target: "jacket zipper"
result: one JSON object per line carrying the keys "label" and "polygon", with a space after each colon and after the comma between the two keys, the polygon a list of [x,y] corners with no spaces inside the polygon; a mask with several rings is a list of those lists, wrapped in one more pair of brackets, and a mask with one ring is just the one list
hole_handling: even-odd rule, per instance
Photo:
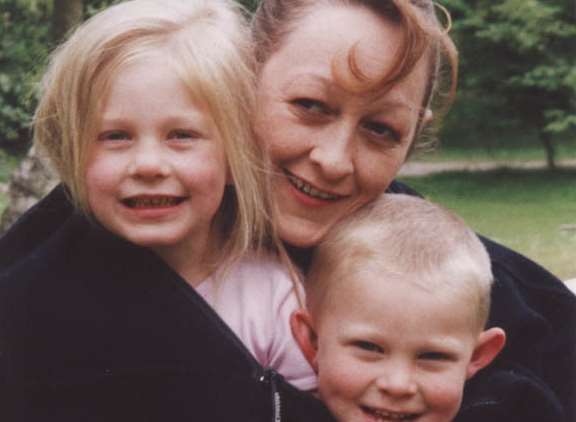
{"label": "jacket zipper", "polygon": [[282,377],[281,375],[271,368],[266,368],[268,369],[264,369],[261,375],[258,380],[269,387],[271,392],[271,396],[272,422],[282,422],[282,402],[281,395],[278,388],[278,382]]}

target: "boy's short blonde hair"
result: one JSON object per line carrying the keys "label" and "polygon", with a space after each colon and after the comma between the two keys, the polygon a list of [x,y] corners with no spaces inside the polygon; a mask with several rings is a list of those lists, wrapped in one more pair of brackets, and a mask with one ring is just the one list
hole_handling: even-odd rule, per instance
{"label": "boy's short blonde hair", "polygon": [[90,211],[87,202],[85,175],[88,145],[96,136],[102,107],[113,80],[124,67],[150,53],[165,52],[166,62],[188,87],[192,98],[206,106],[215,122],[224,145],[232,183],[236,189],[228,189],[218,216],[226,228],[225,238],[231,251],[239,252],[264,240],[269,227],[269,209],[264,154],[255,142],[250,123],[254,101],[253,52],[243,10],[233,0],[131,0],[107,8],[84,23],[52,55],[42,83],[41,97],[34,119],[34,138],[37,145],[46,152],[77,207],[89,215]]}
{"label": "boy's short blonde hair", "polygon": [[[337,288],[338,283],[352,280],[355,275],[367,270],[373,273],[401,275],[434,294],[434,289],[447,287],[458,292],[465,292],[477,310],[478,329],[482,331],[487,321],[490,304],[490,291],[493,278],[490,260],[485,248],[474,232],[457,216],[445,209],[426,200],[402,194],[384,194],[378,199],[336,226],[316,249],[306,286],[308,307],[312,313],[317,313],[325,300],[329,300],[331,287]],[[375,278],[375,289],[378,282]]]}

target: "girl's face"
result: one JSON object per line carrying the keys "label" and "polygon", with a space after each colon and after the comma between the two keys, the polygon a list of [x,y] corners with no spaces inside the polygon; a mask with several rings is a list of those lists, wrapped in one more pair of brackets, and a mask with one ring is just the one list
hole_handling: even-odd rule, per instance
{"label": "girl's face", "polygon": [[347,71],[346,58],[351,48],[355,46],[357,62],[362,73],[370,78],[378,78],[390,68],[401,42],[401,28],[363,7],[320,5],[313,8],[302,18],[261,70],[258,91],[259,106],[255,126],[259,140],[267,146],[275,169],[272,190],[279,214],[279,229],[282,239],[295,246],[306,247],[316,245],[336,222],[372,200],[386,189],[397,173],[405,159],[416,130],[427,78],[426,60],[421,60],[410,75],[384,94],[377,95],[373,92],[352,92],[340,83],[333,73],[334,64]]}
{"label": "girl's face", "polygon": [[187,254],[190,260],[207,252],[215,233],[212,223],[222,201],[227,175],[227,167],[224,149],[214,122],[205,109],[190,98],[188,89],[170,68],[161,55],[145,57],[122,69],[112,82],[110,92],[103,106],[101,123],[96,139],[90,141],[86,178],[89,206],[97,220],[112,232],[138,245],[152,248],[168,259]]}

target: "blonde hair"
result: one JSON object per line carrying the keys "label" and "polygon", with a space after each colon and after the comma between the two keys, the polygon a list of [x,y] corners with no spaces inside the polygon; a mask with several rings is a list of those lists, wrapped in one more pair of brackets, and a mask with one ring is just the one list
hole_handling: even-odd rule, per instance
{"label": "blonde hair", "polygon": [[76,206],[90,216],[85,183],[85,174],[88,143],[95,139],[103,103],[114,77],[128,64],[151,52],[168,51],[166,66],[171,66],[189,89],[192,97],[206,105],[218,129],[223,142],[233,186],[227,190],[217,217],[224,227],[226,243],[225,254],[237,256],[250,247],[260,246],[270,238],[270,212],[265,155],[254,140],[250,122],[254,106],[254,67],[250,36],[242,8],[231,0],[131,0],[108,8],[88,20],[73,32],[69,39],[54,51],[43,79],[41,96],[34,120],[34,140],[48,155]]}
{"label": "blonde hair", "polygon": [[315,251],[311,269],[306,284],[307,302],[312,312],[316,312],[326,299],[331,288],[338,288],[337,280],[344,282],[365,269],[375,269],[383,274],[395,274],[409,277],[411,281],[432,293],[440,286],[463,292],[474,301],[477,312],[478,329],[483,329],[488,317],[490,304],[490,291],[493,278],[489,256],[476,234],[457,216],[445,209],[426,200],[402,194],[384,194],[378,199],[350,217],[333,229]]}
{"label": "blonde hair", "polygon": [[[398,50],[400,53],[389,71],[376,80],[368,80],[358,66],[354,48],[349,51],[347,63],[349,72],[343,72],[334,64],[335,75],[339,77],[347,73],[351,76],[346,82],[367,91],[379,90],[386,91],[409,75],[421,58],[427,55],[429,63],[429,75],[426,85],[421,114],[418,123],[412,148],[433,142],[423,142],[424,138],[433,141],[430,136],[424,137],[419,136],[427,129],[428,135],[432,135],[432,127],[424,128],[426,110],[430,109],[434,111],[434,116],[439,117],[447,111],[455,95],[458,76],[458,53],[448,33],[451,23],[450,16],[446,9],[436,4],[431,0],[262,0],[253,18],[252,31],[256,46],[256,58],[261,67],[268,58],[280,49],[288,36],[298,27],[298,23],[309,9],[318,5],[338,5],[366,7],[377,15],[400,25],[403,31],[403,42]],[[445,28],[436,16],[436,9],[441,10],[447,21]],[[445,67],[449,72],[444,72]]]}

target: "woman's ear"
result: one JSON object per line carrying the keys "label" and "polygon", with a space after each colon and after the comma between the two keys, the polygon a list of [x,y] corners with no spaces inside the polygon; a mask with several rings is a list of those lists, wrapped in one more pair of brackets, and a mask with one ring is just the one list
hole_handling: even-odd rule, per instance
{"label": "woman's ear", "polygon": [[311,317],[307,310],[303,309],[298,309],[291,314],[290,323],[293,336],[298,344],[303,354],[316,373],[318,370],[316,358],[317,352],[317,336],[313,326]]}
{"label": "woman's ear", "polygon": [[478,340],[467,369],[467,379],[472,377],[481,369],[489,365],[503,348],[505,344],[506,338],[505,332],[500,328],[494,327],[484,331],[479,335]]}
{"label": "woman's ear", "polygon": [[429,108],[427,108],[424,112],[424,114],[422,118],[422,123],[424,126],[432,122],[434,115],[433,111]]}

